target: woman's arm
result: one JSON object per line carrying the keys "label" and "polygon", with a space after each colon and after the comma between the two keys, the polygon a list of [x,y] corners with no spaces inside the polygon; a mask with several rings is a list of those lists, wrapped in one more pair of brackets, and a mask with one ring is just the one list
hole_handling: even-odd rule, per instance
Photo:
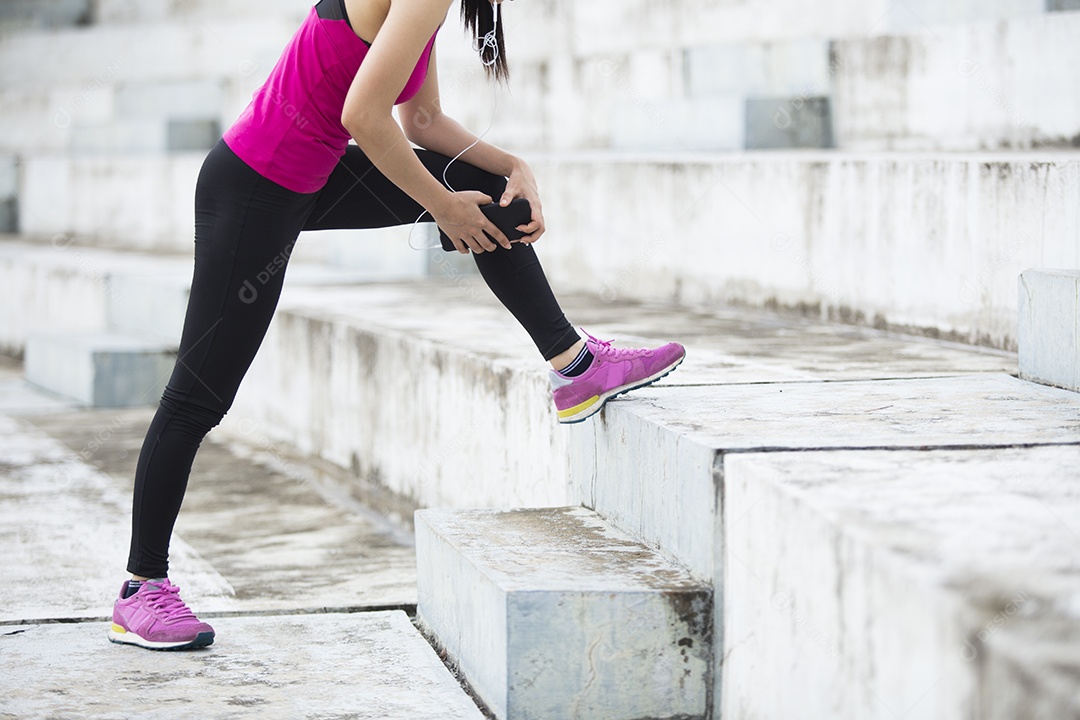
{"label": "woman's arm", "polygon": [[400,126],[393,120],[392,109],[429,40],[446,16],[452,0],[393,0],[386,18],[352,82],[343,107],[341,122],[376,167],[388,178],[430,212],[461,252],[495,250],[495,245],[484,235],[485,230],[506,248],[510,243],[503,233],[483,215],[478,206],[492,201],[479,192],[450,193],[424,167],[412,150]]}
{"label": "woman's arm", "polygon": [[[408,140],[424,148],[453,158],[477,140],[476,136],[442,111],[435,52],[433,47],[431,64],[425,83],[414,97],[400,106],[398,111],[401,125]],[[506,190],[498,202],[505,205],[519,196],[529,200],[532,211],[532,222],[517,228],[527,234],[520,241],[526,243],[535,242],[544,232],[545,226],[537,185],[531,170],[525,161],[483,140],[461,155],[460,159],[481,169],[509,178]]]}

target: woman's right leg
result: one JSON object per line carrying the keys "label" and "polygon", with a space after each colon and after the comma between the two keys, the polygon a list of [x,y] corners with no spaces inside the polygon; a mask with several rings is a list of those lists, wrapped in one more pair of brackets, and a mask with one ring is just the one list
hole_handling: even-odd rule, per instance
{"label": "woman's right leg", "polygon": [[192,462],[204,436],[220,421],[232,403],[240,383],[256,353],[275,310],[284,277],[284,269],[300,230],[317,197],[295,193],[259,176],[221,141],[208,155],[200,173],[195,194],[195,266],[188,307],[175,367],[142,446],[135,477],[131,545],[127,570],[137,576],[160,578],[167,576],[169,539],[185,492]]}

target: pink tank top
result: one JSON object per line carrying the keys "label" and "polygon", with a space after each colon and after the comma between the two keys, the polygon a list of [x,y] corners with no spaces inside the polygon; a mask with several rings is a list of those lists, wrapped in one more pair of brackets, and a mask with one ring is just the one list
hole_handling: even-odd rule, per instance
{"label": "pink tank top", "polygon": [[[314,5],[263,85],[254,93],[252,101],[236,121],[223,135],[223,140],[233,152],[262,176],[298,193],[312,193],[323,187],[337,162],[343,155],[351,137],[340,121],[346,95],[360,65],[369,49],[368,44],[357,36],[346,20],[319,18]],[[430,56],[435,39],[433,34],[396,103],[400,104],[414,97],[426,80]]]}

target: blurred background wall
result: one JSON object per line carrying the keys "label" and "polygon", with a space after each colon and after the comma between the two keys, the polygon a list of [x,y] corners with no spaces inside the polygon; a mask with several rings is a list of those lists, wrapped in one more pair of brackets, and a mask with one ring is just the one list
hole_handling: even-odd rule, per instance
{"label": "blurred background wall", "polygon": [[[512,82],[498,93],[498,113],[489,139],[529,158],[539,174],[550,231],[540,250],[555,285],[594,292],[603,300],[665,300],[692,306],[746,304],[1014,349],[1018,274],[1026,267],[1077,267],[1080,262],[1080,3],[1073,0],[827,0],[588,0],[522,0],[504,5]],[[303,0],[171,0],[4,0],[0,8],[0,229],[49,242],[82,242],[111,247],[189,253],[193,232],[192,199],[201,158],[248,102],[311,4]],[[296,257],[398,277],[442,273],[442,258],[410,250],[399,232],[318,234],[304,239]],[[491,119],[493,94],[458,24],[454,5],[438,44],[445,109],[479,133]]]}

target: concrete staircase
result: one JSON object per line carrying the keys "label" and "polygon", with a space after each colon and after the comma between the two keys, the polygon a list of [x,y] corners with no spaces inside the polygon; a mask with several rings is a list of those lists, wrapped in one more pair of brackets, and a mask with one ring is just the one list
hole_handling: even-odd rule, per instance
{"label": "concrete staircase", "polygon": [[[421,622],[498,718],[1079,718],[1080,561],[1076,552],[1080,447],[1080,317],[1075,270],[1031,272],[1030,268],[1080,268],[1077,36],[1080,18],[1072,2],[1019,0],[992,2],[634,2],[557,0],[516,5],[506,14],[515,80],[490,137],[535,159],[551,233],[540,251],[571,318],[595,334],[637,344],[679,338],[690,350],[683,368],[655,386],[614,402],[593,421],[569,429],[555,425],[545,378],[527,338],[488,294],[444,255],[408,251],[401,232],[312,234],[300,243],[276,320],[220,434],[242,441],[285,447],[353,472],[358,494],[416,514]],[[306,8],[282,1],[255,21],[236,3],[126,3],[97,3],[89,25],[74,26],[72,4],[57,5],[57,22],[0,37],[1,151],[17,182],[0,183],[0,204],[23,235],[0,244],[0,345],[22,353],[43,328],[99,334],[121,330],[175,344],[190,266],[190,197],[207,142],[239,113]],[[487,126],[483,75],[454,31],[440,38],[445,108],[474,128]],[[21,58],[46,55],[69,61],[26,67]],[[365,283],[429,275],[440,281]],[[730,306],[789,311],[784,318]]]}

